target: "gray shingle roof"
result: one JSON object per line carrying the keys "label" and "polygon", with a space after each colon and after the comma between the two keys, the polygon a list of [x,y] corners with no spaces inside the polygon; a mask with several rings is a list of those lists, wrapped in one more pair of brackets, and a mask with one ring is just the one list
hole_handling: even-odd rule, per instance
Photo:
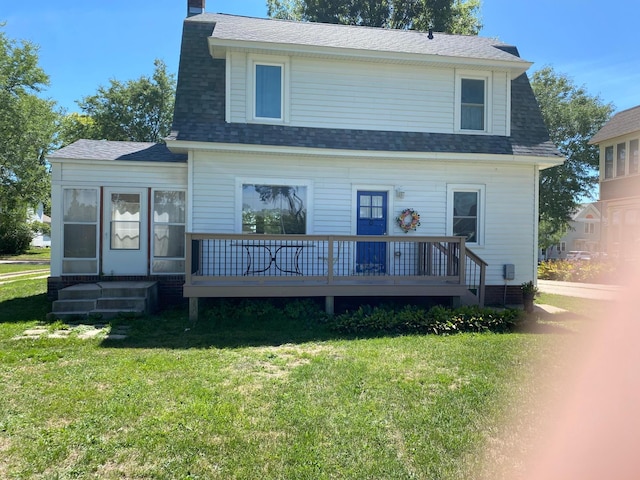
{"label": "gray shingle roof", "polygon": [[140,142],[108,141],[104,140],[87,140],[83,139],[75,142],[59,150],[48,156],[49,159],[105,160],[115,161],[116,160],[162,162],[186,162],[188,156],[181,154],[174,154],[163,144]]}
{"label": "gray shingle roof", "polygon": [[513,62],[527,67],[530,63],[497,47],[505,45],[495,39],[473,36],[454,35],[435,33],[431,40],[425,32],[318,23],[299,22],[245,17],[221,14],[204,14],[191,19],[195,21],[216,24],[211,36],[213,43],[240,42],[254,42],[275,45],[318,47],[332,49],[370,51],[377,53],[384,52],[400,54],[416,54],[458,58]]}
{"label": "gray shingle roof", "polygon": [[635,107],[622,111],[614,115],[591,139],[589,143],[592,144],[597,144],[607,140],[634,132],[640,131],[640,106]]}
{"label": "gray shingle roof", "polygon": [[[208,47],[208,38],[212,33],[215,19],[220,16],[204,14],[187,19],[184,25],[173,126],[169,140],[281,146],[288,146],[373,151],[463,153],[477,153],[555,157],[561,156],[550,140],[536,100],[525,74],[512,81],[512,96],[511,137],[479,135],[466,135],[408,132],[316,128],[234,123],[225,123],[225,61],[212,59]],[[516,48],[503,44],[498,50],[513,57],[518,55]],[[364,29],[370,31],[380,33],[382,29]],[[301,24],[307,27],[311,24]]]}

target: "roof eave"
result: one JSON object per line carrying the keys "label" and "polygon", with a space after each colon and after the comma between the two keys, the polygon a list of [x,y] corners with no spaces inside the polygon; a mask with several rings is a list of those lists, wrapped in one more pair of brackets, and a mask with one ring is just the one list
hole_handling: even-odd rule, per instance
{"label": "roof eave", "polygon": [[393,158],[408,160],[421,160],[467,162],[517,164],[536,164],[540,169],[544,169],[559,165],[564,162],[564,157],[514,154],[491,154],[421,151],[388,151],[347,149],[318,147],[277,146],[273,145],[234,143],[226,143],[199,141],[167,140],[167,147],[175,153],[185,154],[193,150],[215,152],[243,152],[284,155],[307,156],[333,156],[347,158],[361,158],[386,160]]}
{"label": "roof eave", "polygon": [[228,50],[262,51],[266,53],[307,55],[320,56],[354,60],[416,63],[445,66],[458,66],[507,70],[512,72],[514,78],[524,73],[534,64],[523,59],[509,60],[486,59],[471,57],[460,57],[440,55],[346,48],[280,43],[272,43],[253,41],[221,39],[209,36],[209,50],[213,58],[224,59]]}

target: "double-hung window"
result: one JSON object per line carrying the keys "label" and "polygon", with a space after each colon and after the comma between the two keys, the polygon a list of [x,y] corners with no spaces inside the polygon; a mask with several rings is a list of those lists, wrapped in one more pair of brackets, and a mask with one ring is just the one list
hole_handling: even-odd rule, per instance
{"label": "double-hung window", "polygon": [[634,139],[629,142],[629,174],[637,174],[639,171],[640,156],[639,145],[639,139]]}
{"label": "double-hung window", "polygon": [[464,236],[467,243],[479,245],[483,243],[483,221],[482,208],[484,201],[484,186],[478,185],[448,185],[447,190],[448,215],[447,222],[447,234],[453,236]]}
{"label": "double-hung window", "polygon": [[466,130],[485,131],[486,107],[486,83],[484,79],[461,78],[460,85],[460,93],[461,97],[460,108],[460,130]]}
{"label": "double-hung window", "polygon": [[626,165],[626,143],[619,143],[616,147],[616,177],[625,175]]}
{"label": "double-hung window", "polygon": [[613,146],[608,146],[605,148],[604,169],[604,178],[607,179],[613,178],[614,164],[614,157]]}

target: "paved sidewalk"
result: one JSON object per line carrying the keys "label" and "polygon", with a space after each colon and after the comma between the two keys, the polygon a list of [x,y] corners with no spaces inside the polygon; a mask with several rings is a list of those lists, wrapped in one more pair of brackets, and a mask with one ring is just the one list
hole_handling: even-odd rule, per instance
{"label": "paved sidewalk", "polygon": [[595,284],[568,282],[545,280],[538,280],[538,287],[540,292],[574,297],[607,300],[613,300],[617,299],[619,294],[623,287],[617,285]]}

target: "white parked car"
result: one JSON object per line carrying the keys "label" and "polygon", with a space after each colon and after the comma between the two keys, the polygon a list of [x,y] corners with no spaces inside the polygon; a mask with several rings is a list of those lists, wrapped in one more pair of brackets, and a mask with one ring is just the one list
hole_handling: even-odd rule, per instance
{"label": "white parked car", "polygon": [[569,251],[566,256],[567,260],[591,260],[591,252],[587,251]]}

